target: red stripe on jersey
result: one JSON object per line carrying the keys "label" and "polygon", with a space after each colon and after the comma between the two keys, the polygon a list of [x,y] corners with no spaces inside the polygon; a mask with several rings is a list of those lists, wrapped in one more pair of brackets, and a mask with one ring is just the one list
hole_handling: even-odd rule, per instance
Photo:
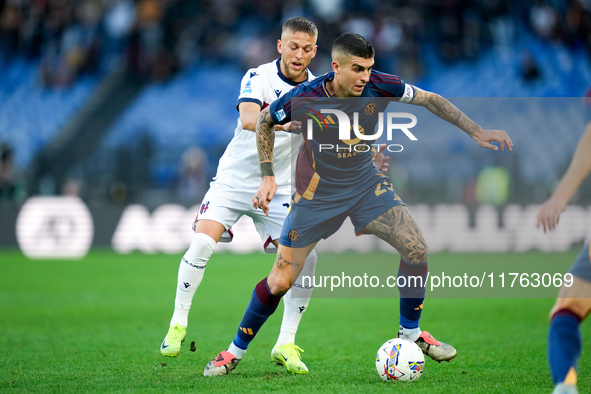
{"label": "red stripe on jersey", "polygon": [[291,98],[293,99],[289,101],[289,102],[285,104],[284,109],[286,112],[291,113],[291,101],[295,98],[315,97],[319,97],[323,96],[323,90],[322,86],[318,86],[309,92],[305,92]]}
{"label": "red stripe on jersey", "polygon": [[376,75],[371,73],[370,78],[370,82],[377,83],[391,83],[399,85],[401,84],[401,82],[400,78],[396,76],[391,75],[393,76],[388,75],[388,76],[380,74]]}
{"label": "red stripe on jersey", "polygon": [[394,95],[392,93],[374,86],[373,89],[380,92],[383,96],[384,97],[394,97]]}
{"label": "red stripe on jersey", "polygon": [[[295,97],[309,97],[317,95],[318,91],[322,91],[323,89],[322,85],[320,85],[318,86],[309,92],[305,92]],[[322,95],[321,93],[320,96]]]}

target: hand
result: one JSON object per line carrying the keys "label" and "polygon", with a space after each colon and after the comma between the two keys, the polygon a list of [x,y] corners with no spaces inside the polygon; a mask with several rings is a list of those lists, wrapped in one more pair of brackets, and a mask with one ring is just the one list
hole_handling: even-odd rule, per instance
{"label": "hand", "polygon": [[559,221],[559,218],[562,212],[566,208],[567,202],[566,202],[554,197],[552,197],[542,204],[538,212],[537,219],[536,227],[538,228],[543,227],[544,233],[554,230],[557,225]]}
{"label": "hand", "polygon": [[275,131],[283,131],[290,132],[296,134],[300,134],[302,130],[301,127],[301,122],[297,121],[294,120],[289,122],[282,125],[275,125]]}
{"label": "hand", "polygon": [[269,204],[271,201],[277,190],[277,186],[274,176],[265,176],[262,180],[258,190],[252,200],[253,206],[255,209],[260,208],[268,217],[269,208]]}
{"label": "hand", "polygon": [[504,130],[485,130],[481,129],[476,131],[472,137],[482,147],[490,149],[494,151],[498,151],[498,147],[490,143],[493,141],[499,142],[502,151],[504,152],[505,144],[511,152],[513,145],[512,141]]}
{"label": "hand", "polygon": [[374,163],[379,170],[380,171],[384,173],[388,171],[389,164],[387,163],[390,158],[389,156],[385,156],[382,152],[386,149],[387,145],[385,143],[380,146],[379,147],[375,154],[374,159]]}

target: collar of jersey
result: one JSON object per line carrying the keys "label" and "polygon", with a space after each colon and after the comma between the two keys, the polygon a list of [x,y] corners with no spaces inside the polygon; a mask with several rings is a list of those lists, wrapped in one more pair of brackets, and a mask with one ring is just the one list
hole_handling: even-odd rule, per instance
{"label": "collar of jersey", "polygon": [[[276,60],[277,72],[278,76],[285,82],[293,86],[298,86],[300,83],[308,81],[307,80],[300,82],[295,82],[286,77],[282,72],[280,68],[280,59],[278,59]],[[308,71],[306,68],[306,73],[308,73]]]}
{"label": "collar of jersey", "polygon": [[334,72],[330,72],[325,74],[327,75],[327,76],[322,83],[322,86],[325,93],[327,97],[332,97],[332,96],[326,87],[326,83],[329,79],[330,80],[334,79]]}

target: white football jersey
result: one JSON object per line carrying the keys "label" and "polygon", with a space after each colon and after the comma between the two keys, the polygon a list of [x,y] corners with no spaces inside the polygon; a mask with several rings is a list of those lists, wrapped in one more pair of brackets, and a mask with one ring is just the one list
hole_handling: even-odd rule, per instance
{"label": "white football jersey", "polygon": [[[255,193],[261,182],[260,168],[256,140],[256,132],[243,129],[240,118],[238,118],[234,136],[227,147],[219,162],[216,175],[212,183],[227,185],[234,189]],[[280,72],[280,60],[278,59],[247,71],[242,80],[237,106],[243,102],[253,102],[259,104],[262,110],[275,100],[299,84],[290,80]],[[291,180],[296,158],[302,143],[302,136],[278,130],[275,134],[274,157],[274,171],[278,188],[277,194],[291,195]],[[308,80],[315,78],[308,69]]]}

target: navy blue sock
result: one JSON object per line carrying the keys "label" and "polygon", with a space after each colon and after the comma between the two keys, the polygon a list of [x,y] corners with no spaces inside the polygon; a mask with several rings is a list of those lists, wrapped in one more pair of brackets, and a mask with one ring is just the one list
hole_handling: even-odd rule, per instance
{"label": "navy blue sock", "polygon": [[238,347],[243,349],[247,349],[248,345],[254,338],[259,330],[270,316],[275,312],[282,296],[276,296],[270,293],[267,283],[267,278],[265,278],[256,285],[234,340],[234,344]]}
{"label": "navy blue sock", "polygon": [[[398,273],[398,287],[400,295],[400,325],[406,328],[415,328],[419,327],[419,322],[423,306],[426,288],[425,280],[428,272],[428,262],[409,264],[401,258]],[[414,278],[409,277],[419,277],[422,279]]]}
{"label": "navy blue sock", "polygon": [[550,371],[555,384],[563,382],[568,372],[573,366],[576,370],[582,347],[582,341],[580,329],[580,318],[570,310],[566,309],[562,309],[555,312],[552,317],[550,327],[548,333],[548,349],[547,347]]}

